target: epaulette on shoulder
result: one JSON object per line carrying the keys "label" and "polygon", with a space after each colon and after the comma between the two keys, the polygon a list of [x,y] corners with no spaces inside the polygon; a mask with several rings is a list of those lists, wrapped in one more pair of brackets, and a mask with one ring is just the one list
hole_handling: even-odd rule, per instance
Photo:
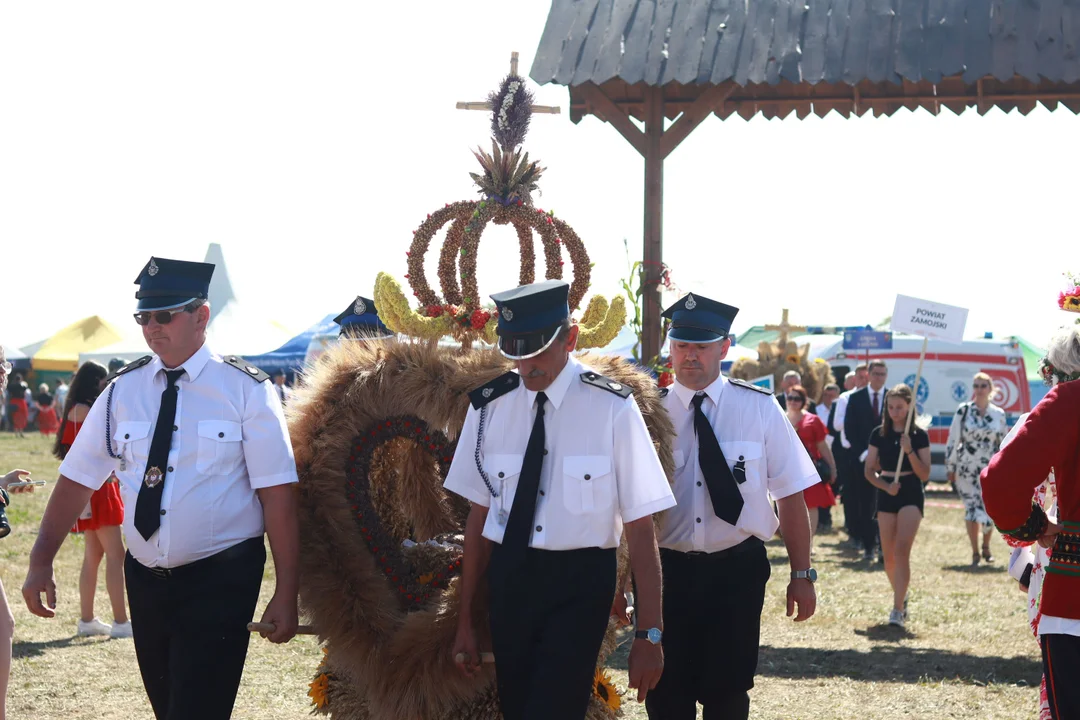
{"label": "epaulette on shoulder", "polygon": [[730,378],[729,382],[733,385],[767,395],[771,396],[774,394],[768,389],[760,386],[754,385],[746,381],[739,379]]}
{"label": "epaulette on shoulder", "polygon": [[147,355],[129,363],[111,373],[106,379],[106,384],[120,376],[146,366],[153,360],[153,356]]}
{"label": "epaulette on shoulder", "polygon": [[250,377],[260,383],[271,379],[268,374],[256,367],[248,364],[240,358],[235,356],[228,356],[223,358],[224,363],[237,369],[243,372]]}
{"label": "epaulette on shoulder", "polygon": [[512,371],[508,372],[471,391],[468,396],[474,409],[478,410],[500,397],[517,388],[521,380],[520,375]]}
{"label": "epaulette on shoulder", "polygon": [[580,375],[581,380],[586,384],[602,389],[620,396],[625,399],[629,397],[633,392],[632,388],[623,384],[594,372],[588,371]]}

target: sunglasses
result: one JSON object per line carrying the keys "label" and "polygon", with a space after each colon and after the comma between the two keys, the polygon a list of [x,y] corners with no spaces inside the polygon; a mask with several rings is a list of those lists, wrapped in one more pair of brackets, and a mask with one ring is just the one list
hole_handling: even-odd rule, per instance
{"label": "sunglasses", "polygon": [[174,316],[186,312],[191,312],[196,308],[191,304],[178,308],[169,310],[146,311],[135,313],[134,318],[137,324],[141,326],[147,326],[152,319],[160,325],[166,325],[172,322]]}
{"label": "sunglasses", "polygon": [[795,395],[787,395],[785,399],[789,402],[795,401],[800,402],[804,402],[804,400],[801,396]]}
{"label": "sunglasses", "polygon": [[990,384],[984,383],[977,383],[973,384],[973,389],[988,389],[991,387]]}

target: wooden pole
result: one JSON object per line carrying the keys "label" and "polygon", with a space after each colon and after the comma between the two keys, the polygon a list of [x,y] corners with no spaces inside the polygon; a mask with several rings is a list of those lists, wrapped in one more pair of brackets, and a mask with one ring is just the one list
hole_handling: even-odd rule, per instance
{"label": "wooden pole", "polygon": [[664,130],[664,101],[662,88],[648,85],[645,89],[646,110],[645,131],[645,183],[643,257],[643,283],[642,360],[650,362],[659,356],[661,332],[660,282],[663,258],[662,247],[663,166],[664,160],[662,141]]}
{"label": "wooden pole", "polygon": [[[921,376],[928,345],[928,338],[925,338],[922,346],[913,390],[913,397],[909,409],[903,434],[907,434],[910,430],[917,404],[918,389],[921,381]],[[901,452],[898,458],[898,462],[893,482],[898,482],[901,469],[905,454]],[[887,416],[887,406],[883,411],[884,416]],[[891,423],[891,417],[888,421]]]}

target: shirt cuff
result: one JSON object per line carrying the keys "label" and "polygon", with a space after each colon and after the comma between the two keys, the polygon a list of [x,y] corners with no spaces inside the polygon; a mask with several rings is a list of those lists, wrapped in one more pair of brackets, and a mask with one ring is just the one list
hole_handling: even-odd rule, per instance
{"label": "shirt cuff", "polygon": [[800,481],[789,483],[779,487],[775,487],[770,484],[769,491],[774,500],[779,500],[803,491],[821,482],[821,478],[816,474],[807,476]]}
{"label": "shirt cuff", "polygon": [[257,490],[276,486],[299,483],[297,473],[294,471],[256,478],[249,478],[250,485],[253,490]]}
{"label": "shirt cuff", "polygon": [[655,514],[675,506],[676,502],[673,494],[660,498],[644,505],[638,506],[629,510],[623,510],[621,513],[624,523],[628,523],[633,522],[647,516]]}
{"label": "shirt cuff", "polygon": [[480,491],[475,488],[466,486],[462,487],[454,485],[445,485],[444,488],[478,505],[485,507],[490,507],[491,496],[489,492],[485,491]]}

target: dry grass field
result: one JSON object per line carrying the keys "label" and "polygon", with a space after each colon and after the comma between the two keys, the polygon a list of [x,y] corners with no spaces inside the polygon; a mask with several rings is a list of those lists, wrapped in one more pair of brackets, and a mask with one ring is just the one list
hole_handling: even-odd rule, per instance
{"label": "dry grass field", "polygon": [[[991,567],[972,568],[955,496],[941,495],[945,507],[929,506],[916,546],[908,628],[903,632],[885,625],[891,597],[884,571],[839,548],[841,533],[820,537],[814,563],[820,573],[817,616],[798,626],[784,617],[787,560],[780,541],[769,543],[774,572],[763,620],[761,657],[751,713],[754,718],[819,720],[899,718],[978,718],[982,720],[1012,720],[1033,717],[1040,674],[1037,645],[1027,630],[1023,595],[1003,571],[1008,549],[995,537],[996,563]],[[67,720],[124,720],[153,717],[141,686],[132,641],[75,638],[78,609],[77,579],[82,555],[81,539],[70,537],[55,563],[59,589],[58,617],[48,622],[28,614],[19,594],[27,559],[58,465],[39,435],[20,441],[0,433],[0,473],[18,466],[32,471],[37,479],[51,480],[44,492],[16,496],[8,513],[14,532],[0,543],[0,575],[16,620],[13,664],[8,708],[10,718],[63,718]],[[305,717],[310,710],[306,687],[321,655],[313,638],[298,638],[286,646],[274,646],[255,637],[233,717],[263,720]],[[102,571],[95,608],[104,621],[111,622]],[[610,661],[620,687],[626,688],[625,655],[618,654]],[[625,700],[625,718],[645,719],[643,706]],[[272,584],[272,568],[268,565],[261,606],[268,599]]]}

